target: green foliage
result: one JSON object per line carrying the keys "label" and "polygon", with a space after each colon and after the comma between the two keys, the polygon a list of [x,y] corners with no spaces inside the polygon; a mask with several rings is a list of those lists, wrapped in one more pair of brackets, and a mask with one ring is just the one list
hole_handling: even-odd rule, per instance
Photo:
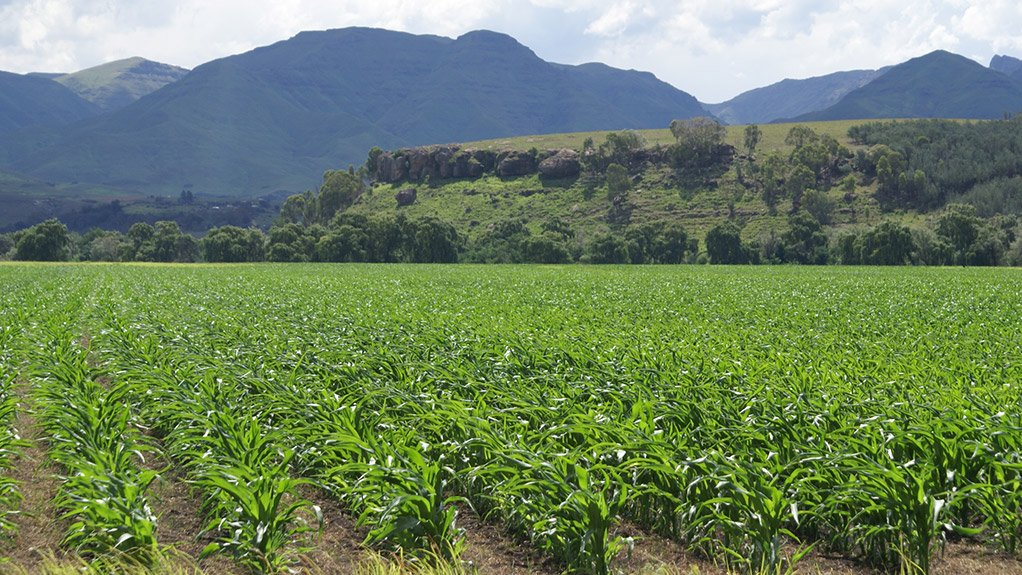
{"label": "green foliage", "polygon": [[621,197],[631,189],[631,181],[629,177],[627,169],[622,165],[615,163],[611,163],[606,170],[606,178],[608,194],[608,199],[611,200]]}
{"label": "green foliage", "polygon": [[827,263],[828,254],[827,245],[827,238],[819,221],[806,211],[800,211],[788,217],[788,230],[781,235],[781,240],[784,245],[784,261],[802,264],[822,265]]}
{"label": "green foliage", "polygon": [[[716,267],[346,266],[5,266],[0,304],[0,376],[30,358],[29,381],[55,462],[84,469],[101,461],[109,470],[94,481],[67,481],[76,489],[100,489],[101,496],[80,498],[96,509],[119,509],[104,498],[122,499],[139,514],[103,528],[143,531],[144,499],[104,484],[104,477],[144,477],[136,450],[148,455],[143,428],[200,494],[213,552],[229,552],[254,573],[294,570],[320,517],[302,496],[313,486],[360,518],[371,543],[427,568],[441,557],[456,558],[465,544],[458,513],[464,503],[551,557],[567,572],[616,573],[630,544],[624,529],[659,533],[729,569],[762,574],[801,570],[803,553],[815,548],[889,572],[936,572],[946,540],[1018,552],[1022,420],[1007,407],[1019,403],[1018,341],[1010,333],[1020,314],[1018,273],[993,269],[720,268]],[[76,512],[96,527],[107,513]],[[564,226],[551,221],[541,233],[558,233]]]}
{"label": "green foliage", "polygon": [[208,262],[223,262],[230,263],[263,261],[264,257],[264,235],[257,229],[246,229],[233,226],[225,226],[211,229],[201,242],[201,247],[204,259]]}
{"label": "green foliage", "polygon": [[316,216],[315,223],[326,224],[338,213],[352,205],[364,191],[364,186],[360,177],[348,171],[336,170],[326,172],[323,178],[323,183],[316,198]]}
{"label": "green foliage", "polygon": [[[883,189],[878,191],[879,199],[897,205],[910,205],[923,209],[932,209],[947,201],[967,194],[978,185],[1022,175],[1022,132],[1019,128],[1022,119],[1017,118],[1010,120],[969,123],[946,120],[922,120],[910,122],[874,122],[850,128],[849,136],[858,143],[874,147],[870,155],[872,163],[877,166],[877,177]],[[881,177],[879,160],[885,156],[888,160]]]}
{"label": "green foliage", "polygon": [[750,256],[749,249],[743,245],[741,238],[741,230],[733,223],[728,221],[713,227],[707,233],[705,239],[706,250],[710,264],[745,264],[750,262]]}
{"label": "green foliage", "polygon": [[838,239],[836,259],[843,265],[906,265],[919,261],[917,241],[909,228],[890,222],[884,222],[862,234],[847,234]]}
{"label": "green foliage", "polygon": [[22,261],[66,261],[70,258],[71,238],[67,227],[56,219],[50,219],[20,232],[15,239],[15,247],[14,259]]}
{"label": "green foliage", "polygon": [[753,124],[745,127],[743,134],[743,145],[745,153],[750,156],[754,155],[763,135],[762,131],[758,125]]}
{"label": "green foliage", "polygon": [[998,265],[1005,246],[1002,239],[977,215],[974,207],[961,204],[949,204],[938,220],[936,227],[937,235],[949,244],[952,254],[952,263],[960,265]]}
{"label": "green foliage", "polygon": [[710,166],[719,156],[721,147],[724,143],[726,132],[725,128],[713,118],[705,117],[698,117],[686,120],[673,120],[670,125],[670,130],[676,141],[670,150],[675,164],[678,167],[700,168]]}
{"label": "green foliage", "polygon": [[602,234],[593,238],[586,244],[585,251],[582,261],[586,263],[599,264],[622,264],[631,262],[628,245],[624,239],[612,234]]}

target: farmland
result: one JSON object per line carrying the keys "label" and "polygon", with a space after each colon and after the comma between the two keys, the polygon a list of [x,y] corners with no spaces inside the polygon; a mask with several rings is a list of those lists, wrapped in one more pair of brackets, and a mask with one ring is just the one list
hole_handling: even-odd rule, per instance
{"label": "farmland", "polygon": [[0,276],[0,554],[31,570],[47,555],[59,562],[110,557],[155,569],[170,555],[199,559],[208,572],[269,573],[313,565],[312,572],[345,573],[364,560],[362,546],[424,565],[438,562],[484,573],[650,573],[661,562],[669,572],[942,573],[1022,573],[1022,276],[1014,270],[823,268],[282,265],[278,266],[3,265]]}

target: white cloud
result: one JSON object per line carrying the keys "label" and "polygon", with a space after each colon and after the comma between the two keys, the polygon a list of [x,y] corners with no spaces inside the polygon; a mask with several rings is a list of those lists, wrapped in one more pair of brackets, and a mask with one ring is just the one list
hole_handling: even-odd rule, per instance
{"label": "white cloud", "polygon": [[299,31],[360,25],[455,37],[472,29],[489,28],[513,35],[548,60],[569,63],[598,60],[620,67],[647,70],[702,99],[719,102],[742,91],[791,77],[806,77],[846,69],[886,66],[942,47],[982,61],[999,52],[1022,56],[1022,6],[1015,1],[911,0],[895,3],[884,0],[591,0],[433,0],[424,3],[405,0],[217,0],[0,0],[0,69],[12,71],[71,71],[115,59],[137,55],[188,67],[291,37]]}

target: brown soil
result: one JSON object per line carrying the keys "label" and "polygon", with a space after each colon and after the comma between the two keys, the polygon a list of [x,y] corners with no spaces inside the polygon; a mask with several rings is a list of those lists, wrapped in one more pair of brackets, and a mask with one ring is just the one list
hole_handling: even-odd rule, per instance
{"label": "brown soil", "polygon": [[560,573],[564,570],[549,558],[520,541],[492,522],[482,520],[478,515],[468,508],[461,508],[458,517],[459,525],[466,529],[466,545],[461,558],[482,575],[525,575],[530,574],[555,575]]}
{"label": "brown soil", "polygon": [[27,404],[28,384],[21,381],[17,386],[16,390],[20,399],[15,418],[15,427],[27,443],[15,460],[9,475],[17,481],[19,490],[23,497],[17,514],[12,518],[17,527],[16,535],[11,540],[0,540],[0,556],[10,559],[13,563],[29,569],[41,565],[46,557],[60,559],[68,555],[59,548],[68,522],[59,517],[59,513],[52,502],[59,490],[59,482],[55,475],[56,470],[47,458],[45,447],[40,438],[42,432],[37,426]]}
{"label": "brown soil", "polygon": [[955,543],[947,545],[943,557],[939,556],[931,561],[934,575],[1022,575],[1022,561],[1017,560],[979,545],[964,543]]}
{"label": "brown soil", "polygon": [[365,535],[365,531],[355,527],[355,519],[336,500],[320,490],[311,488],[304,488],[300,495],[320,507],[323,515],[323,526],[320,532],[311,536],[308,544],[312,549],[301,558],[302,571],[321,575],[348,574],[354,572],[356,565],[367,558],[367,553],[361,544]]}
{"label": "brown soil", "polygon": [[[147,494],[150,505],[157,518],[157,539],[160,545],[170,547],[174,555],[196,563],[202,550],[213,539],[197,537],[204,525],[200,512],[201,499],[184,480],[181,474],[160,457],[149,456],[143,467],[156,470],[164,470],[159,477],[150,487]],[[214,556],[201,561],[201,567],[209,573],[239,574],[244,572],[228,558],[221,556]]]}

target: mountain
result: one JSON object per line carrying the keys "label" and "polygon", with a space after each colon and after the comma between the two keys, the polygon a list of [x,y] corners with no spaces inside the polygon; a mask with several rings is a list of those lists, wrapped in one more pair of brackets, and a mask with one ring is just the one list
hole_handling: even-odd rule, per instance
{"label": "mountain", "polygon": [[51,128],[64,126],[70,123],[99,114],[99,109],[93,104],[84,100],[65,87],[51,80],[41,77],[0,72],[0,141],[9,138],[13,138],[17,131],[31,127]]}
{"label": "mountain", "polygon": [[726,123],[739,125],[748,124],[768,123],[783,118],[789,118],[825,109],[835,104],[848,93],[867,84],[886,72],[887,68],[879,70],[860,70],[840,72],[806,79],[786,79],[777,83],[745,92],[724,103],[703,105],[707,110]]}
{"label": "mountain", "polygon": [[840,101],[827,109],[797,117],[797,121],[887,118],[945,118],[994,119],[1022,111],[1022,85],[999,72],[983,66],[970,59],[944,51],[936,51],[895,66],[869,84],[850,92]]}
{"label": "mountain", "polygon": [[182,78],[189,70],[136,57],[108,63],[70,74],[58,75],[52,79],[67,87],[84,99],[96,104],[102,111],[107,112],[127,106],[140,98]]}
{"label": "mountain", "polygon": [[1019,81],[1022,81],[1022,59],[1004,55],[995,55],[990,62],[990,68],[1009,76]]}
{"label": "mountain", "polygon": [[323,171],[362,162],[373,145],[385,148],[519,135],[610,129],[666,127],[672,119],[705,115],[697,100],[646,73],[620,70],[597,64],[567,66],[545,62],[509,36],[487,31],[470,32],[456,39],[361,28],[301,33],[289,40],[204,64],[176,81],[113,113],[84,122],[56,138],[27,150],[15,150],[14,170],[47,181],[78,181],[152,193],[176,193],[188,185],[197,193],[255,196],[279,190],[299,191],[316,185]]}

